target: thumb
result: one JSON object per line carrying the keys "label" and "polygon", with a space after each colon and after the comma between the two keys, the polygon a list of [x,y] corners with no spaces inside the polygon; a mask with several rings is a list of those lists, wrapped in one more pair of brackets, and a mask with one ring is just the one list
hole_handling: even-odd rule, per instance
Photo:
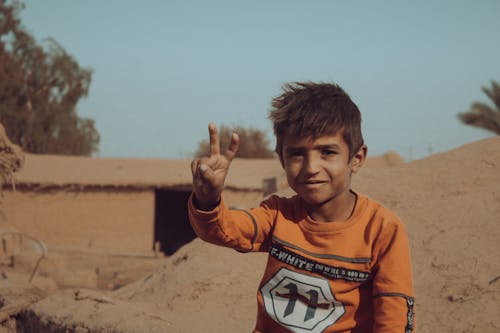
{"label": "thumb", "polygon": [[200,174],[204,179],[209,180],[213,178],[214,176],[214,172],[207,164],[201,163],[199,166],[199,170]]}

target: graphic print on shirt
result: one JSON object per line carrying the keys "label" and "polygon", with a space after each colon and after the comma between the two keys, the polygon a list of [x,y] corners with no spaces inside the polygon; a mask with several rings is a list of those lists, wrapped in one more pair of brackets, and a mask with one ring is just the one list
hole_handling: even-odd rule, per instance
{"label": "graphic print on shirt", "polygon": [[[285,248],[277,244],[272,244],[269,250],[269,255],[274,258],[288,265],[290,265],[300,269],[319,274],[329,279],[341,279],[346,281],[363,283],[368,281],[371,275],[370,272],[362,271],[327,265],[304,257]],[[352,259],[352,263],[356,260],[359,262],[365,262],[365,258],[360,259]]]}
{"label": "graphic print on shirt", "polygon": [[286,268],[281,268],[260,290],[263,298],[266,311],[274,320],[294,332],[321,332],[326,328],[334,324],[345,312],[344,306],[336,300],[327,279],[311,276],[301,273],[292,271]]}

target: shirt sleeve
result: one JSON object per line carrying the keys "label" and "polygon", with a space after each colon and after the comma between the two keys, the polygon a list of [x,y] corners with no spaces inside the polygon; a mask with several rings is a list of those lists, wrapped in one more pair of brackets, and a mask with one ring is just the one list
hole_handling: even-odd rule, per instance
{"label": "shirt sleeve", "polygon": [[210,211],[203,211],[196,208],[192,193],[188,202],[188,213],[190,222],[196,234],[202,239],[213,244],[233,248],[241,252],[262,251],[266,251],[268,244],[268,237],[274,221],[276,213],[272,206],[273,199],[262,202],[259,207],[248,210],[234,209],[229,209],[225,204],[223,198],[218,206]]}
{"label": "shirt sleeve", "polygon": [[409,250],[409,244],[407,234],[403,224],[399,222],[395,224],[384,225],[382,229],[383,230],[377,246],[378,258],[374,267],[373,290],[374,323],[373,333],[409,333],[414,332],[415,326],[415,300],[413,291],[411,265]]}

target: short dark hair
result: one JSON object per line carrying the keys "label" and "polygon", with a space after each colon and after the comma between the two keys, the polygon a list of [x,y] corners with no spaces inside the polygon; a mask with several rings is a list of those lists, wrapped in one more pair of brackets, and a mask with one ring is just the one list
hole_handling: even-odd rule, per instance
{"label": "short dark hair", "polygon": [[349,148],[350,160],[363,144],[363,139],[361,131],[361,114],[357,106],[339,85],[332,83],[316,83],[308,81],[288,83],[282,86],[284,93],[272,99],[272,107],[269,113],[269,117],[272,121],[276,138],[276,151],[282,160],[282,140],[285,135],[291,135],[299,137],[310,137],[317,138],[323,135],[334,134],[342,132],[343,137]]}

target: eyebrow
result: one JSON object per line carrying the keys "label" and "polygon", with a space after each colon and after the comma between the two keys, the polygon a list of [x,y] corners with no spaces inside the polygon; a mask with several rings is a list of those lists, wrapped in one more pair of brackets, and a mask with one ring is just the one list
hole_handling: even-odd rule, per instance
{"label": "eyebrow", "polygon": [[316,145],[312,148],[317,149],[340,149],[340,146],[337,144],[325,144],[323,145]]}
{"label": "eyebrow", "polygon": [[[340,147],[338,144],[332,143],[334,144],[321,144],[315,145],[314,144],[313,149],[319,150],[326,149],[340,149]],[[291,147],[286,147],[285,150],[287,152],[293,152],[303,150],[306,148],[303,146],[289,146]]]}

